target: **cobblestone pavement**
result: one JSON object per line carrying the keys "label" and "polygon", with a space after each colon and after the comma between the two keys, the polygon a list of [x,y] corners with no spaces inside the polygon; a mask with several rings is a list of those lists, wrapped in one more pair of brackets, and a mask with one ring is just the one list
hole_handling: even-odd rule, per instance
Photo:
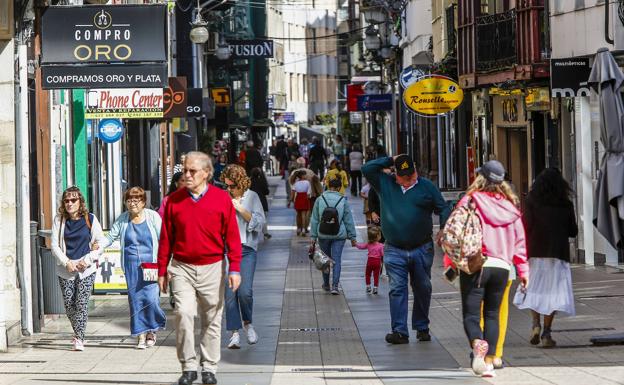
{"label": "cobblestone pavement", "polygon": [[[271,177],[272,192],[269,228],[274,237],[261,245],[254,285],[254,324],[261,339],[257,345],[247,345],[243,333],[241,350],[226,350],[228,336],[224,330],[222,356],[218,376],[219,384],[265,384],[269,385],[362,384],[488,384],[467,370],[469,352],[461,323],[459,295],[456,289],[441,279],[441,259],[437,257],[432,274],[434,292],[431,310],[433,342],[417,343],[413,335],[408,345],[390,346],[382,340],[390,328],[386,280],[381,281],[379,296],[367,295],[364,290],[365,253],[345,245],[341,282],[344,295],[332,296],[321,291],[321,275],[307,262],[308,239],[294,235],[294,210],[285,208],[284,181]],[[43,332],[24,339],[0,357],[0,384],[175,384],[180,369],[175,353],[175,334],[172,311],[166,297],[161,298],[169,320],[166,331],[160,332],[156,347],[141,351],[134,350],[135,340],[129,336],[128,300],[122,296],[94,296],[94,307],[90,314],[86,351],[79,353],[69,351],[70,327],[65,315],[49,320]],[[621,270],[574,266],[573,275],[578,316],[556,319],[553,334],[559,345],[557,349],[543,349],[529,345],[527,339],[530,323],[530,314],[511,307],[505,358],[506,368],[489,382],[499,384],[592,384],[624,384],[624,345],[592,346],[589,339],[593,336],[624,331],[624,274]],[[366,237],[360,199],[349,197],[356,218],[360,241]]]}

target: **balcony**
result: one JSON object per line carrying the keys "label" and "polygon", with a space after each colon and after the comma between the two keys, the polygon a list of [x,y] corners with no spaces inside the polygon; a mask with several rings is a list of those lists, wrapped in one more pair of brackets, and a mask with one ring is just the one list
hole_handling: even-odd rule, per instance
{"label": "balcony", "polygon": [[461,87],[469,88],[511,80],[525,81],[549,76],[544,43],[546,38],[543,26],[544,22],[544,0],[516,0],[516,8],[494,14],[481,14],[480,0],[458,0],[458,72]]}
{"label": "balcony", "polygon": [[491,15],[481,16],[476,18],[476,36],[477,40],[476,71],[480,73],[486,73],[499,70],[511,68],[517,62],[516,45],[516,11],[513,9],[506,12]]}

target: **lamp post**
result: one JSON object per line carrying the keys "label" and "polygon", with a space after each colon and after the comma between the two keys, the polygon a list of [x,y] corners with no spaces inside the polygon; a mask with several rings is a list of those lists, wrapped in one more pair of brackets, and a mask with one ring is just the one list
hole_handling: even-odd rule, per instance
{"label": "lamp post", "polygon": [[366,28],[365,34],[365,38],[364,43],[367,50],[374,51],[378,50],[381,46],[381,41],[379,36],[378,35],[377,31],[374,26],[370,25]]}

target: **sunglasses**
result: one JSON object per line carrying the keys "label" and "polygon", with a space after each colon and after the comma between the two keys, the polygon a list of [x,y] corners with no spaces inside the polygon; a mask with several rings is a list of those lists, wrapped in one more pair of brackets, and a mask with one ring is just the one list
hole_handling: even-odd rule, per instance
{"label": "sunglasses", "polygon": [[238,188],[238,185],[236,184],[226,184],[227,189],[230,190]]}
{"label": "sunglasses", "polygon": [[79,198],[67,198],[63,200],[65,204],[71,203],[72,204],[79,200]]}

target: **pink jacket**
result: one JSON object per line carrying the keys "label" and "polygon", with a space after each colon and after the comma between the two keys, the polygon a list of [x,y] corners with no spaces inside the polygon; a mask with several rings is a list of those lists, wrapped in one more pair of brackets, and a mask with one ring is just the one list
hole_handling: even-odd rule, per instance
{"label": "pink jacket", "polygon": [[[529,278],[529,267],[527,258],[525,233],[520,212],[510,201],[498,194],[482,192],[472,193],[473,200],[477,208],[477,213],[481,220],[483,236],[483,254],[491,258],[500,258],[511,264],[515,265],[518,276],[522,278]],[[464,196],[457,205],[467,205],[468,196]]]}

